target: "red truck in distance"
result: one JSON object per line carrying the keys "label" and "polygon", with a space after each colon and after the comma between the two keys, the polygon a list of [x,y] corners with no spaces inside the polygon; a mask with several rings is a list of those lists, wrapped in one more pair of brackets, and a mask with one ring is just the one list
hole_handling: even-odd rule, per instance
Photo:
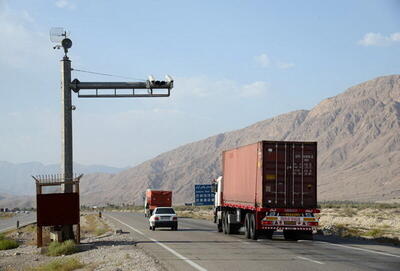
{"label": "red truck in distance", "polygon": [[213,181],[213,188],[215,195],[214,221],[217,225],[218,231],[227,234],[235,233],[243,227],[247,238],[255,240],[260,234],[272,239],[273,231],[282,231],[286,240],[312,239],[318,224],[318,220],[314,215],[320,212],[317,208],[317,142],[262,141],[253,144],[222,152],[223,175]]}
{"label": "red truck in distance", "polygon": [[152,214],[155,208],[160,207],[171,207],[172,205],[172,191],[156,190],[148,189],[146,190],[145,207],[145,217],[150,217]]}

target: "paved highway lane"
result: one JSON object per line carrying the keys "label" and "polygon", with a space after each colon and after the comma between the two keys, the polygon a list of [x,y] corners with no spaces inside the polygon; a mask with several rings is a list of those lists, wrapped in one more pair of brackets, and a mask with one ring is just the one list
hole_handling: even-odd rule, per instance
{"label": "paved highway lane", "polygon": [[16,228],[17,220],[20,222],[20,226],[23,226],[32,223],[36,221],[36,213],[30,212],[29,214],[21,213],[17,214],[10,218],[4,218],[0,219],[0,232],[3,232],[14,229]]}
{"label": "paved highway lane", "polygon": [[209,221],[190,219],[179,219],[179,230],[175,232],[168,229],[158,229],[154,232],[149,230],[147,219],[142,214],[132,213],[107,213],[105,214],[124,230],[130,232],[138,242],[138,245],[160,260],[169,270],[305,270],[400,270],[400,249],[386,246],[346,243],[348,244],[319,241],[304,241],[292,242],[278,239],[272,240],[262,240],[254,241],[245,239],[243,235],[226,235],[216,232],[215,225]]}

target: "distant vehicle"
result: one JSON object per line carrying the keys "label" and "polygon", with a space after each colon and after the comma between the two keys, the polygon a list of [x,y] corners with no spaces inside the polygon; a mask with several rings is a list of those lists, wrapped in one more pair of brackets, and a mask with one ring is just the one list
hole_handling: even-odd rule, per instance
{"label": "distant vehicle", "polygon": [[313,233],[317,229],[318,221],[314,214],[319,212],[317,205],[317,142],[310,142],[261,141],[257,143],[230,150],[224,151],[222,155],[223,176],[213,181],[213,188],[215,195],[214,221],[217,225],[218,231],[227,234],[235,233],[243,226],[246,238],[256,240],[261,234],[271,239],[275,230],[282,230],[286,240],[313,239]]}
{"label": "distant vehicle", "polygon": [[144,205],[145,211],[145,217],[150,217],[152,214],[154,209],[158,207],[171,207],[172,205],[172,191],[157,190],[147,189],[146,192],[146,196]]}
{"label": "distant vehicle", "polygon": [[154,231],[156,228],[163,227],[170,227],[171,229],[176,231],[178,228],[178,218],[173,208],[169,207],[157,207],[153,212],[153,213],[149,219],[150,229]]}

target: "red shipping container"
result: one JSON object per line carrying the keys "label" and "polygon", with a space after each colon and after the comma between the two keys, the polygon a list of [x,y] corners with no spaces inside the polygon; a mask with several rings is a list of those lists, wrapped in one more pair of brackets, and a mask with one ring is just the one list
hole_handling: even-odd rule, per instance
{"label": "red shipping container", "polygon": [[297,142],[275,141],[262,141],[257,143],[226,151],[223,154],[223,170],[224,180],[222,190],[223,191],[222,198],[224,203],[253,207],[278,208],[317,208],[317,142]]}
{"label": "red shipping container", "polygon": [[158,207],[171,207],[172,205],[172,191],[155,190],[147,189],[146,192],[146,203],[149,207],[150,211]]}

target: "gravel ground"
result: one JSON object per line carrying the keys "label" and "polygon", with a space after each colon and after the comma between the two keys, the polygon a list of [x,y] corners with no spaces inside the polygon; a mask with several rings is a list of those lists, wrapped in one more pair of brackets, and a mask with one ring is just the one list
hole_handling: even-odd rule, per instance
{"label": "gravel ground", "polygon": [[329,209],[322,209],[320,221],[320,227],[321,229],[334,227],[340,225],[359,230],[362,232],[367,232],[373,230],[379,230],[380,234],[384,237],[394,238],[400,240],[400,209],[396,208],[390,209],[372,209],[370,208],[359,210],[355,208],[331,208]]}
{"label": "gravel ground", "polygon": [[[154,271],[165,270],[161,263],[156,259],[149,255],[143,250],[136,246],[135,241],[131,235],[126,233],[116,234],[115,231],[117,230],[111,222],[104,219],[114,232],[109,232],[101,236],[95,237],[94,236],[81,240],[80,248],[81,252],[66,256],[52,257],[46,256],[41,254],[41,249],[33,245],[27,245],[23,244],[18,248],[10,250],[0,251],[0,271],[28,270],[33,267],[47,263],[59,258],[76,258],[86,265],[81,270],[123,271],[126,270],[149,270]],[[28,234],[23,234],[25,240],[31,242],[32,235],[29,238]]]}

